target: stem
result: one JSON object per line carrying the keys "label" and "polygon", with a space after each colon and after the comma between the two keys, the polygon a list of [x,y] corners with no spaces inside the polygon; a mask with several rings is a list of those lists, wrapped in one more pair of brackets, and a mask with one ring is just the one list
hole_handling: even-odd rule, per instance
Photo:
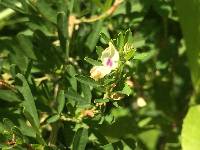
{"label": "stem", "polygon": [[78,23],[87,23],[94,22],[107,17],[113,14],[114,12],[117,8],[123,1],[124,0],[115,0],[114,4],[105,12],[102,14],[98,16],[94,16],[90,18],[81,18]]}
{"label": "stem", "polygon": [[[49,141],[48,145],[51,146],[55,145],[57,139],[57,135],[59,128],[60,127],[59,122],[56,122],[52,124],[52,132],[50,134]],[[59,84],[56,83],[54,89],[54,99],[52,105],[54,106],[56,102],[56,98],[58,93],[59,88]]]}
{"label": "stem", "polygon": [[55,145],[57,140],[57,134],[60,127],[60,126],[59,122],[57,122],[53,124],[52,127],[52,131],[49,138],[49,142],[48,145],[51,146]]}
{"label": "stem", "polygon": [[117,8],[123,1],[124,0],[115,0],[114,4],[105,12],[102,14],[98,16],[93,16],[89,18],[85,18],[85,17],[78,19],[73,15],[70,15],[69,18],[68,30],[69,36],[70,38],[72,35],[74,30],[74,26],[82,23],[89,23],[97,21],[101,19],[103,19],[113,14]]}

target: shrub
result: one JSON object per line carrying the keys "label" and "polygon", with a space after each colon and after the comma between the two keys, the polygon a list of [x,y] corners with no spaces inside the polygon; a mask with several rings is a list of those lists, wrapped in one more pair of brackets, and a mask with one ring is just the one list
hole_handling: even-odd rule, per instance
{"label": "shrub", "polygon": [[[185,52],[186,48],[179,22],[176,9],[172,0],[165,1],[161,0],[152,1],[136,0],[94,0],[90,1],[76,0],[0,0],[0,45],[0,70],[1,74],[0,87],[0,148],[5,149],[71,149],[75,150],[92,149],[142,149],[147,150],[180,149],[181,145],[179,138],[181,134],[183,119],[188,109],[189,98],[194,104],[198,103],[198,66],[197,61],[198,53],[191,59],[192,50],[188,50],[189,56]],[[199,123],[195,121],[198,106],[190,110],[184,122],[182,135],[184,148],[199,148],[197,143],[187,142],[188,132],[192,122],[195,133],[190,134],[195,138],[198,133],[197,128]],[[188,36],[186,23],[183,18],[183,30],[187,46],[192,49]],[[181,9],[186,7],[177,2],[177,8],[180,13],[180,19],[185,11]],[[185,58],[189,58],[189,66]]]}

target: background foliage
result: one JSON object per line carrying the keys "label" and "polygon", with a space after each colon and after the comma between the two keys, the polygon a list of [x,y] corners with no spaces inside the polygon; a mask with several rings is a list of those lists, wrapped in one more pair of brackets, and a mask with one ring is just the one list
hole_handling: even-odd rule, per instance
{"label": "background foliage", "polygon": [[[0,91],[0,148],[5,149],[72,149],[76,150],[91,149],[105,149],[110,150],[114,149],[159,150],[178,150],[182,148],[186,150],[197,150],[200,136],[198,129],[199,106],[192,107],[188,112],[189,107],[199,103],[199,66],[199,52],[200,46],[198,41],[200,35],[198,18],[200,5],[198,0],[175,0],[126,0],[122,1],[104,0],[94,0],[88,1],[78,0],[0,0],[0,70],[1,74]],[[120,40],[121,34],[130,29],[133,35],[133,44],[136,51],[133,58],[126,65],[123,73],[129,77],[128,82],[133,86],[128,88],[121,87],[119,90],[129,95],[118,101],[103,99],[103,91],[95,81],[88,77],[93,63],[98,63],[92,59],[98,59],[98,53],[107,47],[107,40],[114,39]],[[100,102],[107,102],[102,106]]]}

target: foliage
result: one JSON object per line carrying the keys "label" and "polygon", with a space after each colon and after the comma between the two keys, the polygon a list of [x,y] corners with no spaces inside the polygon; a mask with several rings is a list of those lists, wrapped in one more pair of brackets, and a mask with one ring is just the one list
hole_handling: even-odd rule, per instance
{"label": "foliage", "polygon": [[185,117],[182,131],[182,141],[183,145],[182,146],[184,150],[190,150],[188,149],[197,150],[199,149],[199,143],[198,139],[200,135],[198,128],[200,123],[200,122],[197,118],[199,117],[199,114],[200,108],[198,104],[197,106],[191,107],[189,111],[188,112],[187,116]]}
{"label": "foliage", "polygon": [[[182,145],[183,149],[196,149],[191,146],[198,147],[198,118],[199,105],[189,108],[190,104],[199,104],[199,45],[198,41],[199,37],[198,5],[193,0],[187,7],[186,0],[182,1],[164,0],[147,1],[143,0],[93,0],[89,1],[73,0],[0,0],[0,70],[1,74],[0,87],[0,149],[34,149],[38,150],[49,149],[71,149],[75,150],[92,149],[101,149],[110,150],[114,149],[147,150],[180,150]],[[192,12],[185,11],[186,7]]]}

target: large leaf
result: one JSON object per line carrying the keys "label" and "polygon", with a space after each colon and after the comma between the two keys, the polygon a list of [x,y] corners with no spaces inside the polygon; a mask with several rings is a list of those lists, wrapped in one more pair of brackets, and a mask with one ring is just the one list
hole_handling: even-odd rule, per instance
{"label": "large leaf", "polygon": [[86,146],[88,139],[88,130],[83,128],[79,128],[74,137],[73,143],[72,150],[84,150]]}
{"label": "large leaf", "polygon": [[187,0],[176,0],[175,3],[177,7],[179,17],[181,25],[183,31],[183,35],[186,43],[187,54],[189,62],[189,65],[191,73],[193,84],[194,87],[197,93],[200,89],[200,66],[199,62],[200,46],[200,41],[199,43],[200,35],[200,29],[199,31],[200,25],[200,19],[198,19],[200,15],[200,1],[198,0],[192,0],[188,2]]}
{"label": "large leaf", "polygon": [[10,102],[19,102],[20,100],[16,94],[12,91],[8,90],[0,90],[0,99]]}
{"label": "large leaf", "polygon": [[181,137],[182,135],[182,146],[183,150],[199,150],[200,146],[200,141],[199,143],[200,135],[200,129],[199,131],[200,123],[200,119],[199,121],[200,115],[200,105],[196,105],[198,106],[191,107],[188,112],[184,120],[182,132]]}
{"label": "large leaf", "polygon": [[22,84],[22,86],[18,86],[17,88],[20,92],[22,95],[24,99],[23,106],[25,107],[25,111],[28,112],[33,119],[36,126],[39,128],[39,122],[36,106],[35,107],[35,102],[33,96],[31,92],[31,90],[24,76],[23,75],[18,73],[16,76],[21,80]]}

